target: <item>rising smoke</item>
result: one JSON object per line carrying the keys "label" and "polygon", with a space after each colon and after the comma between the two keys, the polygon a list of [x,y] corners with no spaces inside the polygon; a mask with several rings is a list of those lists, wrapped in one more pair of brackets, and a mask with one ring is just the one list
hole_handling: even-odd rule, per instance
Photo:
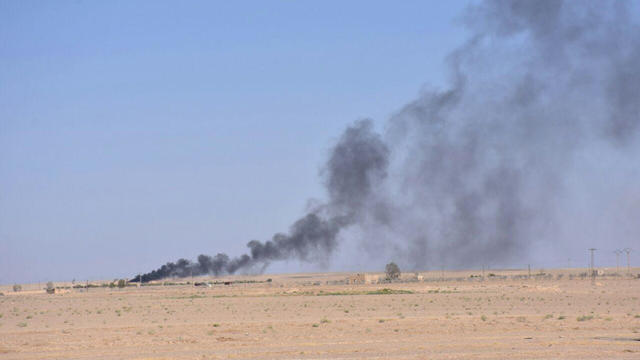
{"label": "rising smoke", "polygon": [[[471,35],[465,44],[450,54],[447,60],[451,86],[447,89],[426,90],[415,100],[406,105],[386,123],[383,134],[376,134],[370,120],[359,121],[347,128],[331,152],[323,173],[329,200],[294,223],[288,234],[277,234],[267,242],[252,241],[248,243],[250,253],[233,259],[224,254],[213,256],[200,255],[195,263],[182,259],[141,276],[143,281],[178,276],[233,273],[241,269],[266,266],[269,262],[286,259],[313,261],[326,258],[337,248],[341,231],[356,228],[363,240],[361,245],[372,257],[382,252],[396,256],[412,267],[441,266],[469,266],[505,260],[526,252],[532,243],[558,234],[564,220],[572,215],[572,187],[568,179],[585,178],[591,173],[584,170],[604,152],[637,161],[637,143],[640,124],[640,28],[632,17],[631,3],[622,1],[494,0],[470,6],[461,19]],[[630,231],[637,235],[640,231],[636,224]]]}
{"label": "rising smoke", "polygon": [[247,244],[250,253],[231,259],[225,253],[214,256],[200,255],[196,264],[181,258],[175,264],[171,262],[149,273],[135,277],[132,281],[150,281],[174,276],[179,277],[207,274],[232,274],[241,269],[257,266],[265,267],[269,262],[293,258],[305,261],[312,261],[330,255],[337,245],[337,238],[340,230],[358,222],[359,217],[378,182],[385,178],[388,161],[388,149],[378,134],[373,131],[373,126],[371,120],[362,120],[348,127],[334,148],[325,169],[326,184],[329,190],[329,200],[327,204],[317,206],[311,211],[292,225],[288,234],[278,233],[270,240],[263,243],[254,239]]}

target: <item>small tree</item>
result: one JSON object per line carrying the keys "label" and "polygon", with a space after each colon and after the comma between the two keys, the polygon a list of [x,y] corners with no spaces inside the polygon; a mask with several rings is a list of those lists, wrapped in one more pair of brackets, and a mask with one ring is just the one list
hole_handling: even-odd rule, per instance
{"label": "small tree", "polygon": [[126,281],[123,279],[119,279],[117,284],[118,288],[124,288],[126,285]]}
{"label": "small tree", "polygon": [[399,269],[398,265],[393,262],[387,264],[385,268],[386,276],[388,280],[395,280],[399,278],[401,273],[400,269]]}
{"label": "small tree", "polygon": [[22,290],[22,286],[18,284],[14,284],[13,286],[13,290],[14,292],[18,292]]}

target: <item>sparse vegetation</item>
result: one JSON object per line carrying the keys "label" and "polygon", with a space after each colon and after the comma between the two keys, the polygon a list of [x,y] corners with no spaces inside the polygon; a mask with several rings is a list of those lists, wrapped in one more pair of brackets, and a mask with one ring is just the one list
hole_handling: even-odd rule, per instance
{"label": "sparse vegetation", "polygon": [[[636,289],[624,290],[621,297],[614,297],[624,279],[615,279],[592,292],[594,297],[584,297],[584,289],[569,283],[568,276],[561,280],[560,291],[549,291],[549,284],[530,280],[524,282],[468,280],[467,273],[448,283],[436,282],[438,278],[426,274],[424,283],[396,283],[388,285],[330,284],[330,280],[303,279],[291,282],[275,280],[278,286],[261,284],[212,289],[187,286],[180,288],[149,288],[132,291],[99,291],[73,294],[65,291],[54,297],[17,294],[0,299],[3,336],[23,337],[25,344],[35,344],[37,336],[43,333],[52,334],[71,344],[79,342],[85,326],[95,329],[103,328],[106,335],[91,331],[97,351],[103,351],[109,342],[125,340],[123,335],[115,334],[115,329],[122,327],[141,344],[166,341],[176,344],[190,344],[193,349],[227,341],[241,349],[246,338],[257,344],[278,341],[291,341],[305,332],[312,337],[345,337],[345,344],[354,344],[364,337],[371,338],[370,347],[377,350],[377,344],[392,337],[399,341],[401,334],[412,334],[418,321],[429,317],[438,325],[430,333],[463,326],[476,342],[481,331],[498,340],[501,329],[508,327],[522,333],[535,328],[544,333],[577,330],[588,336],[598,331],[609,331],[622,324],[634,334],[640,331]],[[27,351],[42,351],[31,345],[25,345]],[[102,282],[118,287],[119,280]],[[591,290],[590,282],[584,282],[584,286]],[[55,290],[64,289],[64,284],[59,284]],[[553,278],[545,281],[556,281],[556,273]],[[460,340],[468,345],[469,340]]]}
{"label": "sparse vegetation", "polygon": [[19,284],[14,284],[13,287],[13,291],[16,292],[20,292],[22,290],[22,286]]}
{"label": "sparse vegetation", "polygon": [[400,269],[397,264],[393,263],[395,262],[389,262],[385,267],[385,271],[387,280],[396,280],[400,278],[401,273]]}
{"label": "sparse vegetation", "polygon": [[123,288],[127,286],[127,281],[124,279],[119,279],[117,283],[117,287],[119,288]]}
{"label": "sparse vegetation", "polygon": [[595,317],[591,315],[584,315],[582,316],[577,317],[577,321],[581,321],[579,322],[591,320]]}
{"label": "sparse vegetation", "polygon": [[[358,295],[382,295],[405,294],[412,294],[415,292],[408,290],[398,290],[394,289],[384,288],[380,289],[371,291],[347,291],[331,292],[327,292],[321,291],[314,295],[319,296],[337,296]],[[298,295],[313,295],[313,293],[309,292],[307,293],[301,293]]]}
{"label": "sparse vegetation", "polygon": [[412,294],[415,292],[408,290],[398,290],[394,289],[384,288],[382,289],[377,290],[373,291],[370,291],[365,294],[370,295],[383,295],[402,294]]}

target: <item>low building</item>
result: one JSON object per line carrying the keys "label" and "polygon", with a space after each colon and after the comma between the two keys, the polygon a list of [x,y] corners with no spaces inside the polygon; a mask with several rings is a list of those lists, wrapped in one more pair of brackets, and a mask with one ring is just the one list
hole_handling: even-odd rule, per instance
{"label": "low building", "polygon": [[346,283],[351,285],[364,284],[374,284],[378,283],[379,279],[379,275],[370,274],[364,273],[359,273],[351,275],[346,279]]}

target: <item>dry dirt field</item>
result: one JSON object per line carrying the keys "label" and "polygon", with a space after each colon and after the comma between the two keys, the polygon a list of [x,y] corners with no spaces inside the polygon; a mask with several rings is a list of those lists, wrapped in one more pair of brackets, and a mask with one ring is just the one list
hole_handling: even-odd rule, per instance
{"label": "dry dirt field", "polygon": [[[444,274],[445,280],[437,281],[441,272],[424,273],[424,281],[368,285],[335,285],[331,281],[344,279],[349,274],[294,274],[227,278],[233,280],[265,280],[270,276],[273,282],[241,283],[196,287],[185,285],[114,289],[105,288],[47,294],[33,285],[16,294],[7,286],[2,286],[0,300],[0,359],[368,359],[558,359],[640,359],[640,280],[627,278],[598,278],[594,284],[588,279],[556,279],[561,270],[555,270],[553,278],[468,280],[471,273],[453,272]],[[496,270],[497,275],[507,274]]]}

